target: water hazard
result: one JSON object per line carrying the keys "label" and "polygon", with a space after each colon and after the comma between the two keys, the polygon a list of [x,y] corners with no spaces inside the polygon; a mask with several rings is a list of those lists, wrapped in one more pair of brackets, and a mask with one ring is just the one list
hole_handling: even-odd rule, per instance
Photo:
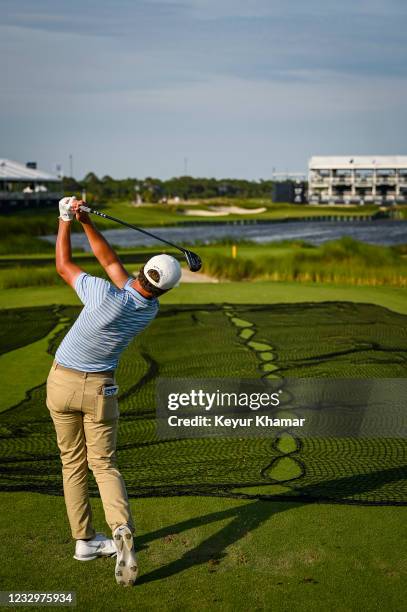
{"label": "water hazard", "polygon": [[[229,238],[237,242],[241,240],[248,240],[258,243],[265,243],[286,240],[303,240],[312,244],[316,245],[345,236],[350,236],[361,241],[381,245],[393,245],[407,243],[407,221],[379,220],[381,221],[301,221],[247,224],[237,223],[224,223],[218,224],[206,223],[186,226],[149,228],[150,231],[172,242],[191,245],[199,243],[209,243]],[[153,246],[157,244],[156,240],[130,229],[105,230],[103,234],[110,243],[118,247]],[[89,251],[89,246],[84,233],[72,234],[72,244],[74,248],[82,248]],[[45,236],[44,239],[55,243],[55,236]]]}

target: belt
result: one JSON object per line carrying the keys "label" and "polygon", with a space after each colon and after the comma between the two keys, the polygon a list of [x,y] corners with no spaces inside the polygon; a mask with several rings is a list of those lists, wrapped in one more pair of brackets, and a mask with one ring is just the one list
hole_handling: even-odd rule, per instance
{"label": "belt", "polygon": [[59,369],[65,371],[71,372],[79,375],[84,378],[103,375],[108,376],[114,377],[115,373],[115,370],[92,372],[81,371],[66,367],[58,363],[54,360],[52,367],[53,370]]}

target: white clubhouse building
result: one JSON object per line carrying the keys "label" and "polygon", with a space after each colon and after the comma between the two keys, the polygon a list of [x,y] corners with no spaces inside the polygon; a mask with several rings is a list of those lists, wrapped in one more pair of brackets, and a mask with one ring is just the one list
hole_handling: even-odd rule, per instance
{"label": "white clubhouse building", "polygon": [[43,171],[38,169],[36,162],[29,162],[25,165],[18,162],[7,159],[0,159],[0,212],[16,210],[24,208],[28,208],[50,206],[56,205],[62,196],[62,186],[61,177]]}
{"label": "white clubhouse building", "polygon": [[323,204],[386,204],[407,203],[407,156],[314,156],[309,161],[308,184],[308,203]]}

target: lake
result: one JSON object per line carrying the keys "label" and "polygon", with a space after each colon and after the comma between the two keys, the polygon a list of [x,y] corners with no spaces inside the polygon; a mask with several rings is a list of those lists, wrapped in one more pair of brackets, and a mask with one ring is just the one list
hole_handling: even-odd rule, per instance
{"label": "lake", "polygon": [[[407,221],[381,220],[379,221],[296,221],[248,224],[221,223],[217,224],[206,223],[183,226],[146,228],[150,231],[174,243],[192,245],[199,243],[209,243],[228,238],[236,241],[243,240],[250,240],[258,244],[286,240],[303,240],[314,245],[337,239],[343,236],[349,236],[361,241],[379,245],[393,245],[407,243]],[[103,234],[110,243],[118,247],[155,246],[157,241],[131,229],[104,230]],[[86,237],[83,233],[72,233],[72,248],[82,248],[88,251],[90,250]],[[55,235],[42,237],[47,241],[55,242]]]}

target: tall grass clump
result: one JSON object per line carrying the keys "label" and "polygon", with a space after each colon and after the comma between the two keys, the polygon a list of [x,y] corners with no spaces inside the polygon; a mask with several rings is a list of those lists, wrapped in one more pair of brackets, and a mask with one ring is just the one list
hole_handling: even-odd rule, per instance
{"label": "tall grass clump", "polygon": [[296,248],[282,256],[267,255],[254,258],[234,258],[217,255],[209,256],[204,260],[204,271],[218,279],[239,280],[247,280],[260,279],[278,281],[314,282],[357,285],[383,285],[401,287],[407,287],[407,261],[402,248],[376,246],[360,242],[348,237],[324,244],[317,248]]}
{"label": "tall grass clump", "polygon": [[[10,268],[0,269],[0,289],[8,289],[52,286],[65,284],[63,280],[57,273],[54,265],[31,267],[23,266],[17,266]],[[107,278],[102,268],[98,264],[88,265],[87,263],[85,271],[92,275],[96,275],[100,277]]]}
{"label": "tall grass clump", "polygon": [[32,268],[24,267],[15,267],[10,269],[0,270],[0,289],[6,289],[40,286],[49,286],[63,284],[64,281],[61,278],[56,272],[55,268],[50,266],[45,267]]}
{"label": "tall grass clump", "polygon": [[373,245],[357,241],[350,237],[344,237],[339,240],[323,244],[313,252],[297,252],[293,258],[299,275],[308,274],[312,279],[323,282],[344,283],[355,285],[385,285],[403,287],[407,285],[407,262],[392,248]]}
{"label": "tall grass clump", "polygon": [[47,253],[51,253],[55,250],[55,246],[50,243],[33,236],[21,234],[8,234],[0,238],[0,255],[19,255]]}
{"label": "tall grass clump", "polygon": [[0,218],[0,225],[3,236],[7,234],[31,236],[41,236],[47,234],[52,234],[56,233],[58,227],[57,216],[57,212],[53,210],[46,213],[26,210],[14,215],[2,215]]}
{"label": "tall grass clump", "polygon": [[54,210],[47,213],[43,211],[33,211],[25,210],[13,215],[5,214],[0,216],[0,255],[30,254],[51,252],[54,248],[52,245],[40,239],[39,237],[48,234],[52,234],[56,233],[57,227],[57,216]]}
{"label": "tall grass clump", "polygon": [[218,279],[235,281],[242,280],[248,280],[256,278],[261,272],[254,260],[243,258],[234,259],[231,257],[219,254],[215,254],[204,259],[203,266],[203,272]]}

